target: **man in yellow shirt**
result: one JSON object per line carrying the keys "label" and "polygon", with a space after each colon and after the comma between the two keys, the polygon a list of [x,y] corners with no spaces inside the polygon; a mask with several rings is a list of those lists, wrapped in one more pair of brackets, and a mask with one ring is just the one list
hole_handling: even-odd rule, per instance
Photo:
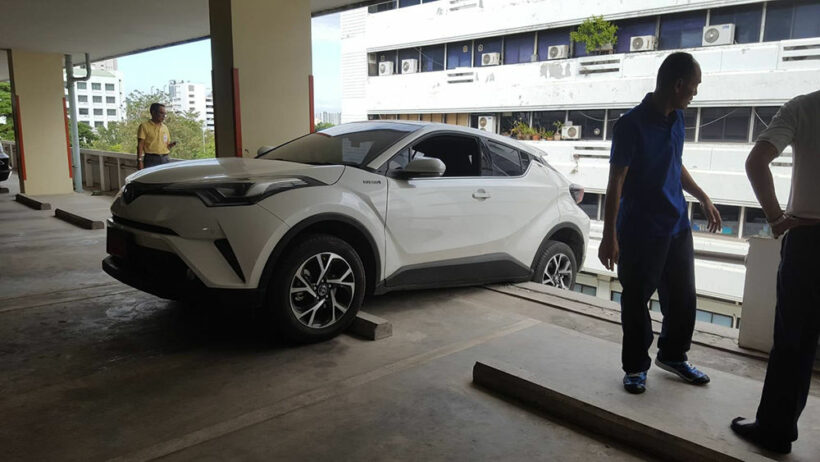
{"label": "man in yellow shirt", "polygon": [[138,140],[137,151],[138,169],[146,168],[167,163],[169,162],[168,155],[172,147],[176,145],[176,141],[170,141],[170,134],[168,128],[163,122],[166,116],[166,110],[164,105],[159,103],[153,103],[150,107],[151,120],[140,123],[138,130]]}

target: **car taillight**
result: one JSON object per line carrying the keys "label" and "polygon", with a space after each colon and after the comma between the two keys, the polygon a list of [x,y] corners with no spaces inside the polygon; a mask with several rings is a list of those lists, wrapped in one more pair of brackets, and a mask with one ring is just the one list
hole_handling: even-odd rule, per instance
{"label": "car taillight", "polygon": [[584,190],[583,186],[576,184],[571,184],[569,188],[570,193],[576,203],[580,203],[583,199],[584,194]]}

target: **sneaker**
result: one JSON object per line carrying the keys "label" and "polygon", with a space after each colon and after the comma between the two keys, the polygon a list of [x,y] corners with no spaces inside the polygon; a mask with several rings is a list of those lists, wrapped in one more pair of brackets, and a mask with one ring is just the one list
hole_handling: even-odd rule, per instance
{"label": "sneaker", "polygon": [[639,394],[645,392],[646,386],[647,373],[645,372],[632,373],[628,373],[624,375],[623,382],[624,388],[630,393],[635,394]]}
{"label": "sneaker", "polygon": [[710,379],[708,375],[700,371],[687,361],[663,361],[656,357],[655,364],[660,368],[673,373],[689,383],[697,385],[703,385],[709,383]]}
{"label": "sneaker", "polygon": [[761,448],[780,454],[787,454],[791,452],[791,442],[776,441],[766,436],[755,420],[743,422],[744,418],[738,417],[731,421],[731,429],[741,438]]}

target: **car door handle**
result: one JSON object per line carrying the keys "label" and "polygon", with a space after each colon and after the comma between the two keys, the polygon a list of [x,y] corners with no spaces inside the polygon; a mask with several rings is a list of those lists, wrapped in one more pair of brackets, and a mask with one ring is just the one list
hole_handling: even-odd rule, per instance
{"label": "car door handle", "polygon": [[474,199],[483,200],[491,198],[491,194],[487,193],[484,189],[479,189],[474,192],[473,192],[472,196]]}

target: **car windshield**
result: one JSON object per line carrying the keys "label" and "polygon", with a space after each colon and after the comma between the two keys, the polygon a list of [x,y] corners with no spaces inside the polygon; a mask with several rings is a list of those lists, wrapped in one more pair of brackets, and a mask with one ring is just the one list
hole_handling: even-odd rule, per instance
{"label": "car windshield", "polygon": [[340,165],[364,166],[382,153],[389,147],[412,132],[422,128],[421,125],[398,123],[384,123],[363,122],[345,124],[301,137],[284,144],[258,156],[258,158],[273,160],[280,160],[317,165],[333,164]]}

